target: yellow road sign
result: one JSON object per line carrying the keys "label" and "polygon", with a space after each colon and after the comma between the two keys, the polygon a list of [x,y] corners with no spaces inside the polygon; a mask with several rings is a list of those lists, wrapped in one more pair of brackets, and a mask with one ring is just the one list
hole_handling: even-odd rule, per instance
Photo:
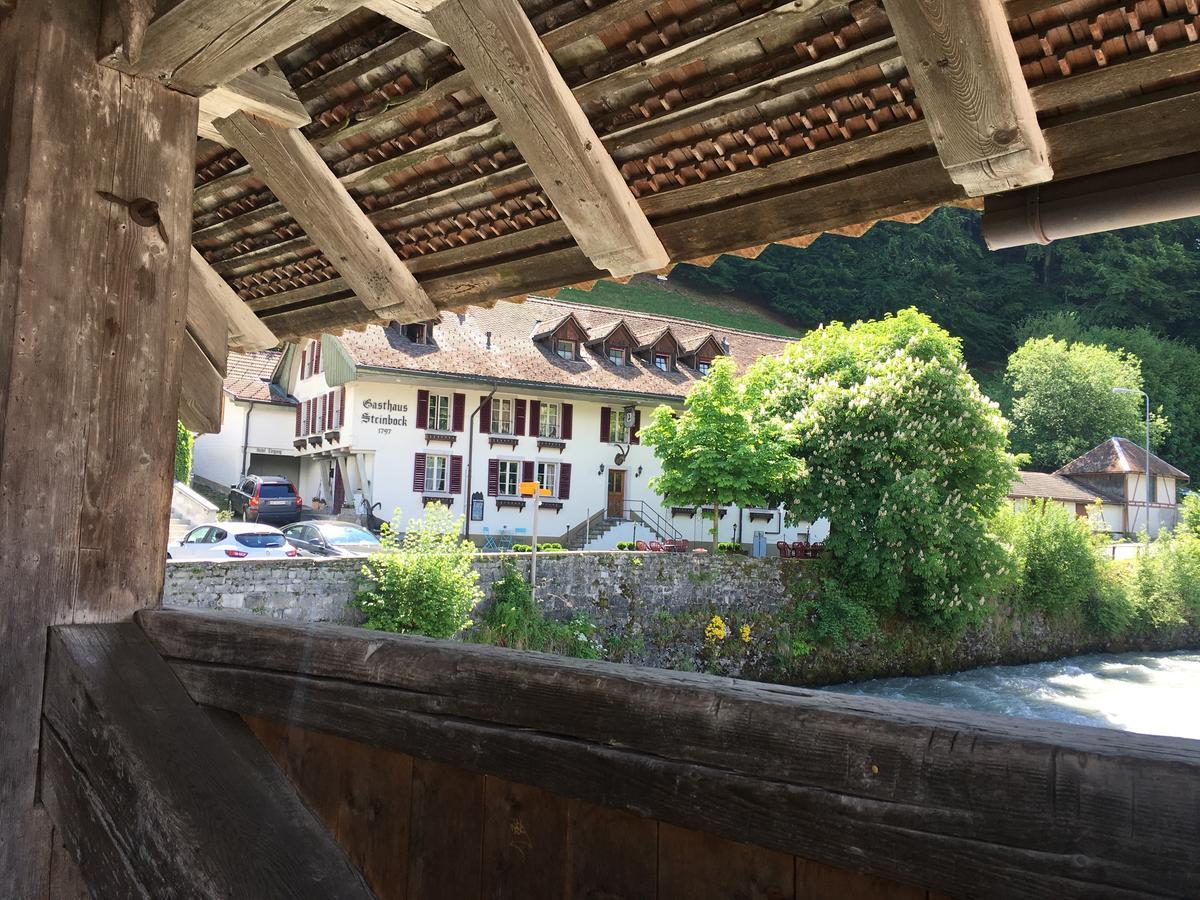
{"label": "yellow road sign", "polygon": [[540,496],[547,497],[551,496],[550,490],[545,488],[540,488],[539,482],[535,481],[519,482],[519,491],[522,496],[531,497],[540,492]]}

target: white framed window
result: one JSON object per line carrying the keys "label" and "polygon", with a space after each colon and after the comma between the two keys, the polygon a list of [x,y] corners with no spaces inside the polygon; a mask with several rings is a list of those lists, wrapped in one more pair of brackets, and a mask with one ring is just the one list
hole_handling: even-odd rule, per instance
{"label": "white framed window", "polygon": [[447,493],[449,489],[448,481],[449,463],[449,456],[431,454],[426,456],[425,467],[425,493]]}
{"label": "white framed window", "polygon": [[629,439],[629,427],[626,423],[623,409],[611,409],[609,417],[609,443],[627,443]]}
{"label": "white framed window", "polygon": [[506,398],[494,398],[491,402],[491,433],[499,435],[511,435],[513,431],[513,414],[514,400]]}
{"label": "white framed window", "polygon": [[447,395],[440,395],[430,394],[428,400],[427,429],[434,431],[450,431],[451,397]]}
{"label": "white framed window", "polygon": [[538,431],[539,437],[556,439],[560,437],[561,407],[558,403],[544,403],[540,404]]}
{"label": "white framed window", "polygon": [[559,463],[555,462],[543,462],[539,461],[537,464],[537,480],[541,489],[549,490],[551,497],[558,497],[559,473]]}
{"label": "white framed window", "polygon": [[518,495],[520,462],[516,460],[498,460],[498,470],[497,491],[499,496],[514,497]]}
{"label": "white framed window", "polygon": [[671,370],[671,358],[669,354],[660,354],[656,353],[654,356],[654,366],[662,371],[667,372]]}
{"label": "white framed window", "polygon": [[711,368],[711,361],[709,360],[702,359],[697,362],[697,371],[702,375],[707,375]]}
{"label": "white framed window", "polygon": [[556,354],[563,359],[572,360],[576,359],[576,347],[575,342],[567,339],[556,339],[554,343],[554,349]]}
{"label": "white framed window", "polygon": [[620,345],[607,345],[606,352],[609,361],[619,366],[623,366],[627,364],[627,351],[625,347]]}

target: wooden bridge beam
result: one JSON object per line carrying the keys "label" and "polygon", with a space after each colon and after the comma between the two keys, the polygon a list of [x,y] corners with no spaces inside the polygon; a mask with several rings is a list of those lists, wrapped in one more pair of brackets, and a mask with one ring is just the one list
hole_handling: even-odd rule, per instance
{"label": "wooden bridge beam", "polygon": [[0,898],[64,896],[50,881],[50,829],[36,787],[47,628],[62,623],[120,621],[161,598],[188,282],[192,179],[197,115],[196,99],[97,64],[100,0],[23,1],[0,25],[0,482],[0,835]]}

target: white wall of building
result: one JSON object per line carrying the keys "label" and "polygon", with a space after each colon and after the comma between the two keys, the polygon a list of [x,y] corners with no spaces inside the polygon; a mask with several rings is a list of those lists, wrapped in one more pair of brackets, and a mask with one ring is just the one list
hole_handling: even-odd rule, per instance
{"label": "white wall of building", "polygon": [[[346,502],[352,504],[360,473],[366,478],[365,493],[381,505],[376,514],[388,520],[399,510],[401,527],[423,514],[423,492],[414,490],[414,461],[417,454],[462,457],[463,490],[447,497],[454,513],[469,516],[472,494],[483,496],[483,519],[469,522],[472,537],[505,536],[526,543],[532,536],[532,504],[527,500],[523,509],[503,508],[488,493],[489,459],[539,463],[568,463],[571,467],[569,496],[550,498],[562,509],[539,509],[539,539],[555,539],[607,506],[608,470],[617,467],[615,456],[627,446],[629,454],[619,467],[626,473],[625,502],[643,501],[685,538],[697,544],[710,541],[709,519],[672,515],[648,484],[661,468],[649,446],[612,444],[600,435],[602,408],[609,407],[618,416],[625,401],[558,391],[498,390],[493,400],[518,399],[530,402],[572,404],[572,432],[563,449],[539,448],[537,436],[516,435],[516,446],[490,445],[489,435],[480,431],[479,417],[470,418],[490,388],[482,384],[424,380],[419,383],[383,376],[376,380],[360,380],[346,385],[346,415],[337,442],[301,450],[300,492],[306,503],[319,494],[332,500],[331,455],[350,454],[345,470]],[[452,443],[426,441],[426,429],[417,429],[417,393],[423,389],[442,395],[464,394],[463,429]],[[300,401],[317,398],[332,390],[321,373],[295,381],[291,392]],[[816,527],[785,527],[781,533],[766,535],[769,547],[778,539],[823,538],[828,529],[821,523]],[[747,514],[740,517],[742,542],[751,543],[755,531],[778,528],[777,522],[751,523]],[[739,512],[731,509],[720,521],[720,540],[733,540],[738,532]],[[592,546],[599,548],[633,539],[631,526],[629,536],[618,536],[616,529]],[[640,404],[643,428],[648,425],[655,404]],[[293,437],[294,419],[288,419],[285,436],[290,447]],[[652,538],[640,527],[638,538]]]}
{"label": "white wall of building", "polygon": [[[243,474],[243,448],[246,448],[245,459],[248,467],[252,454],[291,457],[296,456],[292,438],[294,427],[294,412],[292,407],[279,405],[235,400],[225,395],[222,427],[220,432],[198,436],[194,445],[193,466],[194,474],[222,485],[233,485]],[[247,433],[247,416],[249,420],[249,429]]]}
{"label": "white wall of building", "polygon": [[1149,516],[1147,520],[1146,497],[1146,477],[1144,473],[1125,475],[1125,486],[1129,518],[1128,531],[1135,534],[1144,530],[1148,531],[1150,537],[1155,537],[1162,528],[1173,528],[1177,522],[1178,512],[1177,506],[1176,479],[1159,476],[1152,476],[1154,483],[1153,501],[1149,509]]}

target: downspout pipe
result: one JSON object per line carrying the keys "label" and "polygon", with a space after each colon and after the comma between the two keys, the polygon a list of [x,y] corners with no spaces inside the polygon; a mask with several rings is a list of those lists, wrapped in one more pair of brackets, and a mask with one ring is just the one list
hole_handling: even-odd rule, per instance
{"label": "downspout pipe", "polygon": [[491,400],[498,389],[493,385],[488,395],[481,399],[470,415],[468,423],[468,442],[467,467],[464,491],[466,503],[463,537],[467,540],[471,539],[471,519],[473,456],[473,446],[476,418],[485,403]]}
{"label": "downspout pipe", "polygon": [[1001,250],[1031,244],[1048,244],[1056,240],[1195,216],[1200,216],[1200,152],[1175,158],[1047,184],[985,198],[982,226],[984,239],[991,250]]}
{"label": "downspout pipe", "polygon": [[248,406],[245,421],[242,452],[241,479],[247,475],[248,463],[248,438],[250,421],[250,417],[256,402],[252,400],[247,400]]}

